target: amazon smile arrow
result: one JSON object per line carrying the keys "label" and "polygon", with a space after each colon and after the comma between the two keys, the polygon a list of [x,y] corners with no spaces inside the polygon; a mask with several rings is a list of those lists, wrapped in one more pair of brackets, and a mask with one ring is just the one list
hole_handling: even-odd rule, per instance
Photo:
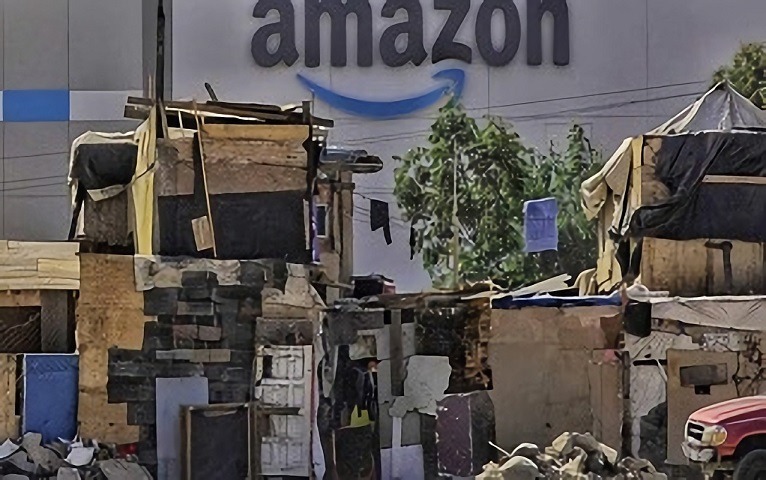
{"label": "amazon smile arrow", "polygon": [[407,98],[389,101],[365,100],[344,95],[323,87],[301,74],[297,75],[300,82],[318,98],[332,107],[354,115],[378,119],[389,119],[404,116],[423,109],[435,104],[444,96],[452,95],[453,99],[459,99],[462,95],[465,83],[465,72],[460,69],[445,69],[436,73],[431,77],[442,84],[425,93]]}

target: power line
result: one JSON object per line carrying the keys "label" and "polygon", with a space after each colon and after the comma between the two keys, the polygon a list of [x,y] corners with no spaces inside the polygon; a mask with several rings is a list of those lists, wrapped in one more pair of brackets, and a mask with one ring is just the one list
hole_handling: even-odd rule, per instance
{"label": "power line", "polygon": [[[695,85],[709,82],[706,80],[701,80],[697,81],[693,81],[665,84],[648,87],[642,87],[587,94],[559,97],[544,99],[492,105],[465,108],[465,110],[470,111],[484,110],[541,104],[571,100],[575,100],[622,94],[643,92],[671,88]],[[356,117],[346,116],[335,117],[335,120],[343,120],[345,119],[356,120]],[[429,116],[422,116],[418,117],[411,117],[409,118],[424,119],[437,118]],[[395,121],[399,119],[390,119],[390,121]]]}
{"label": "power line", "polygon": [[[44,184],[27,186],[23,187],[10,188],[0,189],[0,192],[19,191],[32,189],[37,188],[51,187],[58,186],[66,186],[66,184],[59,182],[55,182],[57,183]],[[66,195],[61,195],[64,196]]]}
{"label": "power line", "polygon": [[661,89],[677,87],[694,85],[708,82],[702,81],[684,82],[680,83],[660,85],[651,87],[644,87],[633,89],[628,89],[573,96],[560,97],[542,100],[528,101],[513,103],[496,105],[487,107],[472,107],[465,110],[477,110],[501,108],[520,106],[531,105],[551,102],[580,99],[621,94],[656,90]]}
{"label": "power line", "polygon": [[[641,99],[581,107],[550,112],[539,114],[516,116],[505,116],[499,117],[506,120],[515,121],[519,121],[542,120],[550,118],[555,118],[567,114],[576,114],[594,112],[633,105],[700,95],[702,92],[697,91],[681,94],[670,95],[645,99]],[[342,143],[359,143],[365,141],[388,141],[419,136],[426,133],[430,133],[429,128],[417,131],[409,132],[402,132],[377,136],[363,137],[341,140]],[[604,119],[614,117],[611,115],[604,115]],[[647,115],[647,118],[655,116]],[[495,108],[491,106],[487,108]]]}

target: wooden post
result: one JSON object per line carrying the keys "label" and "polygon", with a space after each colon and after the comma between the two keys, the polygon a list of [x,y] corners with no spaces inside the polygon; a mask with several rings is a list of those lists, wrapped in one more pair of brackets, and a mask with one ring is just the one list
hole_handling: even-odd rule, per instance
{"label": "wooden post", "polygon": [[205,157],[202,139],[202,134],[201,123],[197,106],[196,99],[194,102],[193,100],[195,121],[197,128],[197,134],[200,153],[201,167],[202,176],[209,223],[213,246],[212,245],[214,258],[217,258],[217,249],[215,237],[215,231],[213,221],[209,192],[207,183],[205,165]]}

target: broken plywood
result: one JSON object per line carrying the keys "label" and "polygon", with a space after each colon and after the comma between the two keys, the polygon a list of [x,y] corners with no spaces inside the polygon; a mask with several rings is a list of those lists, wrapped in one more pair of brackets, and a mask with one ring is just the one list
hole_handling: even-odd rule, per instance
{"label": "broken plywood", "polygon": [[313,287],[308,277],[308,271],[304,265],[287,264],[288,276],[285,286],[284,292],[276,288],[264,288],[262,292],[262,309],[263,315],[269,318],[299,318],[318,319],[319,312],[326,308],[321,297]]}
{"label": "broken plywood", "polygon": [[[671,296],[727,295],[724,268],[724,252],[718,248],[709,248],[705,239],[679,241],[653,238],[643,238],[640,272],[642,284],[654,291],[668,291]],[[732,295],[742,295],[766,293],[766,275],[764,251],[764,244],[738,241],[731,241]],[[714,241],[719,244],[724,241]]]}
{"label": "broken plywood", "polygon": [[406,378],[404,380],[404,396],[395,398],[389,414],[393,417],[404,417],[408,411],[415,411],[436,417],[437,402],[445,397],[445,393],[449,386],[450,375],[452,371],[448,357],[424,356],[417,355],[410,358],[407,362]]}
{"label": "broken plywood", "polygon": [[130,350],[142,350],[145,317],[143,313],[143,295],[135,290],[133,256],[123,256],[86,254],[81,256],[82,284],[77,310],[77,342],[80,355],[79,388],[79,411],[80,433],[83,437],[121,444],[137,442],[138,438],[138,427],[127,425],[127,404],[109,404],[107,395],[108,349],[114,347]]}
{"label": "broken plywood", "polygon": [[[669,464],[683,465],[688,462],[680,446],[685,439],[685,424],[691,414],[701,408],[738,397],[737,387],[732,379],[738,369],[738,357],[736,352],[713,352],[678,350],[668,350],[667,355],[668,360],[667,383],[668,418],[667,433],[667,460]],[[692,366],[704,366],[702,365],[719,366],[726,370],[726,382],[722,384],[692,385],[682,383],[682,369]]]}
{"label": "broken plywood", "polygon": [[17,438],[19,434],[19,420],[16,414],[16,395],[17,373],[16,355],[3,355],[0,355],[0,438],[4,439],[9,438]]}
{"label": "broken plywood", "polygon": [[78,254],[80,244],[72,242],[23,242],[7,241],[0,241],[0,290],[35,290],[48,289],[75,290],[79,289],[79,280],[80,276]]}
{"label": "broken plywood", "polygon": [[589,431],[603,443],[612,448],[619,451],[622,446],[621,434],[623,419],[621,402],[615,400],[622,398],[622,365],[614,350],[598,350],[593,352],[593,356],[588,368],[590,392],[590,401],[593,418],[593,426]]}
{"label": "broken plywood", "polygon": [[[602,375],[606,376],[607,389],[611,388],[609,366],[604,373],[594,365],[594,352],[608,348],[606,336],[601,327],[602,318],[614,317],[619,311],[619,307],[613,306],[554,308],[532,307],[519,310],[492,310],[491,337],[489,341],[489,363],[493,373],[493,389],[489,392],[496,409],[496,437],[499,445],[517,445],[528,441],[542,446],[548,444],[560,434],[569,431],[591,431],[599,419],[594,417],[594,408],[612,421],[613,413],[621,408],[621,400],[618,395],[594,395],[594,388],[604,388]],[[598,377],[598,386],[592,384]]]}

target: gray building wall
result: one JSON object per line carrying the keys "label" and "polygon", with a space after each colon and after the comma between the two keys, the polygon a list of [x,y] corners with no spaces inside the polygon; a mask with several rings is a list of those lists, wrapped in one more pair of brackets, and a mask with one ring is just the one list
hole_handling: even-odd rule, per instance
{"label": "gray building wall", "polygon": [[[480,60],[475,46],[474,25],[481,0],[471,0],[471,10],[456,39],[474,47],[474,63],[455,65],[466,71],[467,81],[461,102],[476,116],[487,114],[503,117],[514,125],[526,142],[546,150],[550,142],[559,143],[573,121],[583,124],[594,144],[608,157],[623,138],[647,131],[672,116],[709,86],[714,70],[729,61],[742,42],[766,41],[766,8],[762,0],[569,0],[571,61],[567,67],[555,67],[551,60],[551,24],[547,23],[544,32],[544,65],[535,67],[526,65],[526,0],[514,0],[520,14],[523,35],[518,55],[507,67],[491,68]],[[448,63],[432,65],[429,57],[421,66],[385,67],[376,47],[372,67],[356,67],[356,29],[349,27],[348,67],[329,67],[329,31],[327,19],[323,22],[322,66],[306,69],[302,58],[293,66],[258,67],[250,54],[250,39],[259,26],[276,20],[274,12],[265,20],[251,18],[256,0],[174,0],[173,96],[177,98],[206,98],[202,83],[211,82],[220,98],[234,101],[295,102],[312,97],[296,78],[299,73],[338,92],[361,98],[387,100],[405,97],[434,85],[431,75]],[[381,232],[370,232],[367,196],[395,203],[393,185],[394,155],[401,155],[414,146],[423,145],[438,105],[397,120],[375,121],[334,110],[320,100],[315,104],[317,113],[337,120],[330,139],[336,144],[365,148],[384,157],[387,166],[380,174],[357,177],[357,209],[355,215],[355,269],[358,274],[378,272],[395,279],[402,290],[418,290],[430,284],[419,260],[409,261],[409,226],[395,219],[392,228],[394,244],[387,247]],[[434,11],[432,0],[421,0],[425,21],[425,43],[428,53],[448,13]],[[384,28],[398,20],[380,19],[380,10],[385,0],[371,0],[375,30],[373,43],[375,47]],[[303,1],[295,0],[297,49],[303,55]],[[402,217],[395,207],[392,215]],[[496,27],[495,37],[504,30]]]}
{"label": "gray building wall", "polygon": [[0,35],[2,62],[1,84],[3,104],[3,119],[0,137],[2,155],[0,173],[2,184],[0,238],[30,240],[64,240],[69,228],[70,202],[66,180],[71,140],[88,130],[117,131],[134,128],[135,122],[123,120],[122,109],[127,94],[141,94],[143,87],[142,5],[140,0],[0,0]]}
{"label": "gray building wall", "polygon": [[[553,67],[550,58],[550,31],[545,32],[545,61],[541,67],[526,66],[526,0],[514,0],[520,11],[523,35],[517,58],[507,67],[491,68],[477,58],[473,27],[481,0],[471,0],[471,11],[456,39],[474,46],[474,64],[456,64],[468,74],[463,103],[473,113],[498,115],[512,123],[526,141],[541,148],[560,141],[573,120],[583,124],[594,143],[608,156],[622,138],[649,130],[679,110],[707,87],[714,69],[728,61],[742,42],[766,40],[766,10],[762,0],[568,0],[570,17],[571,61],[567,67]],[[65,180],[70,140],[86,130],[126,131],[136,124],[121,118],[125,96],[144,91],[154,70],[157,0],[0,0],[3,120],[0,141],[2,155],[1,238],[40,240],[64,239],[69,221],[69,198]],[[307,69],[300,59],[293,67],[258,68],[249,52],[252,35],[266,21],[251,17],[257,0],[165,0],[167,13],[166,92],[174,98],[206,100],[204,82],[211,82],[221,100],[296,103],[312,96],[296,79],[298,72],[343,94],[374,99],[395,99],[434,85],[430,76],[444,64],[432,65],[429,59],[420,66],[384,67],[376,47],[373,67],[356,67],[355,31],[350,27],[348,67],[329,67],[329,30],[323,21],[322,67]],[[381,232],[371,232],[366,214],[369,197],[393,203],[393,157],[423,143],[438,106],[396,120],[376,121],[337,111],[318,99],[315,113],[337,120],[330,140],[335,144],[368,149],[386,159],[386,168],[380,174],[358,177],[355,248],[356,274],[379,272],[396,279],[401,289],[418,290],[430,284],[419,260],[409,261],[408,226],[396,218],[392,227],[394,245],[386,246]],[[425,22],[425,42],[428,52],[446,17],[446,12],[434,12],[432,0],[422,0]],[[60,105],[49,112],[24,96],[31,90],[34,98],[68,93],[68,115],[62,116]],[[378,18],[384,0],[370,0],[375,17],[375,46],[384,27],[396,21]],[[295,0],[298,49],[303,54],[303,0]],[[26,115],[27,104],[37,115]],[[393,217],[402,217],[395,207]]]}

